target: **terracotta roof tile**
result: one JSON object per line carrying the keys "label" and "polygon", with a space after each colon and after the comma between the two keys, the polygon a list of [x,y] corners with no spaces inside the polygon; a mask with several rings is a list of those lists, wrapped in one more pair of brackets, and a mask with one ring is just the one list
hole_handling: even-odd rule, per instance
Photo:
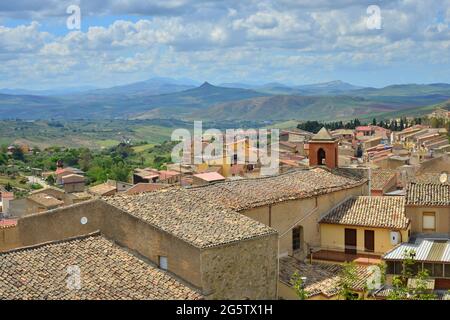
{"label": "terracotta roof tile", "polygon": [[286,173],[275,176],[234,181],[230,181],[202,187],[194,187],[190,189],[193,192],[200,198],[208,200],[234,210],[242,210],[289,200],[293,200],[315,196],[331,192],[346,189],[360,185],[366,181],[335,174],[322,168],[316,168],[305,170],[293,170]]}
{"label": "terracotta roof tile", "polygon": [[171,186],[167,184],[157,183],[139,183],[134,185],[126,191],[125,190],[125,194],[130,195],[154,191],[167,188]]}
{"label": "terracotta roof tile", "polygon": [[396,174],[396,170],[382,169],[372,170],[371,181],[371,188],[374,190],[380,190],[384,188],[391,180],[395,178]]}
{"label": "terracotta roof tile", "polygon": [[[292,257],[285,257],[280,259],[280,273],[279,277],[280,281],[289,286],[292,287],[291,279],[296,271],[301,277],[306,277],[305,286],[308,298],[321,294],[327,297],[331,297],[337,295],[339,291],[340,273],[342,269],[342,266],[338,264],[320,263],[307,264]],[[356,265],[357,275],[357,279],[352,284],[352,289],[356,291],[361,291],[364,289],[370,274],[370,272],[366,266]]]}
{"label": "terracotta roof tile", "polygon": [[407,205],[435,206],[450,206],[450,184],[440,184],[434,183],[425,184],[417,183],[411,183],[407,186],[406,195],[406,201]]}
{"label": "terracotta roof tile", "polygon": [[106,183],[104,183],[91,187],[88,189],[90,193],[92,193],[96,195],[102,196],[106,194],[117,190],[116,186]]}
{"label": "terracotta roof tile", "polygon": [[324,223],[350,225],[383,228],[406,229],[409,223],[409,221],[405,215],[405,198],[401,196],[382,196],[378,197],[362,196],[354,197],[346,201],[334,209],[320,220],[320,223]]}
{"label": "terracotta roof tile", "polygon": [[[23,248],[0,254],[0,298],[5,299],[48,299],[52,300],[81,299],[115,299],[200,299],[201,295],[166,273],[154,267],[98,234],[57,242],[53,242],[31,247]],[[78,267],[80,272],[80,288],[75,287],[71,289],[67,282],[71,276],[68,268],[72,266]]]}
{"label": "terracotta roof tile", "polygon": [[63,205],[64,203],[63,201],[59,200],[52,196],[44,193],[36,193],[38,194],[33,194],[28,197],[28,199],[33,201],[43,206],[48,207],[53,207]]}
{"label": "terracotta roof tile", "polygon": [[263,224],[222,206],[218,203],[212,202],[205,198],[199,198],[191,191],[181,188],[171,188],[155,192],[132,195],[119,194],[115,196],[103,198],[106,202],[141,219],[146,222],[200,248],[209,247],[276,233],[276,231]]}

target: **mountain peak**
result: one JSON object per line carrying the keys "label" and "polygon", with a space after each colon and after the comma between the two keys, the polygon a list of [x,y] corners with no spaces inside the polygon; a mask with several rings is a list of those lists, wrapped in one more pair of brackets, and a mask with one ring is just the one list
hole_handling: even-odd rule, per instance
{"label": "mountain peak", "polygon": [[201,88],[205,88],[214,87],[213,85],[206,81],[199,87]]}

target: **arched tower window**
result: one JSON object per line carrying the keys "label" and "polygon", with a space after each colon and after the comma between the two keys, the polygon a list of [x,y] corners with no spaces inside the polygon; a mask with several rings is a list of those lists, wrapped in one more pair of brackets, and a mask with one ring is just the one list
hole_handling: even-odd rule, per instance
{"label": "arched tower window", "polygon": [[324,149],[320,148],[319,149],[317,153],[318,164],[321,165],[325,165],[326,153]]}

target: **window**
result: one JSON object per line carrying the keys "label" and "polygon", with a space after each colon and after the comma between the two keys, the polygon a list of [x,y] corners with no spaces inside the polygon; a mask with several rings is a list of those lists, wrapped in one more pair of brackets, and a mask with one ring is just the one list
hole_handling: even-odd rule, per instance
{"label": "window", "polygon": [[389,261],[387,261],[386,264],[387,265],[386,268],[386,273],[389,274],[395,274],[395,262]]}
{"label": "window", "polygon": [[422,227],[423,231],[435,231],[435,213],[433,212],[424,212],[423,214],[423,218]]}
{"label": "window", "polygon": [[444,275],[446,278],[450,278],[450,264],[445,264],[444,267],[444,271],[445,271]]}
{"label": "window", "polygon": [[403,270],[403,263],[399,261],[396,261],[394,265],[395,271],[394,269],[394,274],[398,275],[402,274]]}
{"label": "window", "polygon": [[300,250],[301,248],[301,226],[297,227],[292,230],[292,246],[294,251],[296,250]]}
{"label": "window", "polygon": [[427,270],[429,275],[432,276],[433,274],[433,264],[429,263],[424,263],[423,266],[424,271]]}
{"label": "window", "polygon": [[159,268],[165,270],[169,269],[168,268],[168,262],[167,257],[163,256],[159,256]]}
{"label": "window", "polygon": [[438,278],[444,277],[443,276],[443,272],[444,272],[443,268],[443,264],[434,264],[434,268],[432,276]]}

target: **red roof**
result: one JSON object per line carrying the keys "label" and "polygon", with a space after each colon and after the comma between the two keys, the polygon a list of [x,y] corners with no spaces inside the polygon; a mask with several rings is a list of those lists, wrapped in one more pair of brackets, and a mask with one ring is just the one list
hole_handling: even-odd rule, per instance
{"label": "red roof", "polygon": [[205,173],[202,173],[193,175],[193,176],[209,182],[214,181],[218,181],[225,180],[225,177],[216,172],[209,172]]}
{"label": "red roof", "polygon": [[17,220],[13,219],[7,219],[3,220],[0,220],[0,229],[4,228],[15,227],[17,224]]}
{"label": "red roof", "polygon": [[359,131],[372,131],[372,127],[370,126],[359,126],[354,130]]}

